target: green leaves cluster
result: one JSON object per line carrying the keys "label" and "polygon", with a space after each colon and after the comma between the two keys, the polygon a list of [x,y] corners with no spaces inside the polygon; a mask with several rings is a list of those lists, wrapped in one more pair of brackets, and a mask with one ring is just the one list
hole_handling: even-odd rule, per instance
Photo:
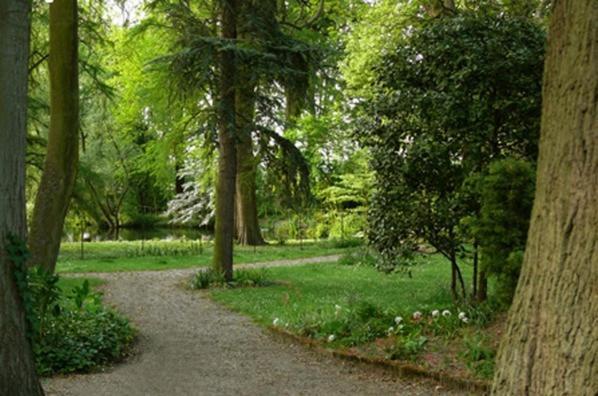
{"label": "green leaves cluster", "polygon": [[409,25],[391,52],[380,58],[374,67],[375,79],[369,86],[370,91],[358,109],[361,113],[356,135],[371,149],[376,188],[370,211],[370,241],[391,266],[407,263],[418,245],[426,241],[453,262],[463,255],[465,242],[471,241],[472,235],[462,232],[461,221],[468,216],[478,217],[483,196],[472,199],[471,185],[465,181],[472,174],[486,174],[492,161],[511,156],[534,161],[536,156],[540,115],[541,78],[543,66],[544,32],[534,21],[502,15],[485,14],[460,11],[454,16],[419,21],[420,25]]}
{"label": "green leaves cluster", "polygon": [[38,372],[42,375],[49,375],[57,373],[84,372],[122,357],[134,337],[135,333],[128,320],[116,312],[103,306],[99,295],[91,291],[87,280],[81,285],[66,293],[60,288],[58,275],[51,274],[39,267],[28,269],[24,266],[28,255],[25,245],[19,243],[13,237],[7,249],[12,261],[17,267],[16,275],[20,293],[25,306],[28,323],[28,333],[32,346]]}

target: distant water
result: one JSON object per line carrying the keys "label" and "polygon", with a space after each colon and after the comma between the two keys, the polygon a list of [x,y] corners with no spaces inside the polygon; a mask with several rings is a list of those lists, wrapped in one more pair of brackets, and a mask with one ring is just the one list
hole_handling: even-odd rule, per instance
{"label": "distant water", "polygon": [[[136,228],[123,228],[116,232],[113,230],[104,230],[90,229],[83,231],[89,234],[91,241],[113,241],[120,240],[124,241],[161,239],[162,240],[181,240],[179,239],[195,240],[199,239],[203,236],[212,235],[211,231],[195,228],[178,228],[158,227],[146,228],[148,229]],[[63,238],[63,242],[74,241],[79,241],[81,237],[80,230],[76,233],[67,231]]]}

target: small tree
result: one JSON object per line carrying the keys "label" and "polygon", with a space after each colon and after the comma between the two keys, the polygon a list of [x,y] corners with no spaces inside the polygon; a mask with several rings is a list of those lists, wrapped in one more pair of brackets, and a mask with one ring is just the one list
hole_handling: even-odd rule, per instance
{"label": "small tree", "polygon": [[457,261],[469,236],[460,233],[458,225],[466,215],[478,216],[479,202],[472,206],[463,201],[463,185],[468,176],[475,173],[483,173],[492,160],[512,155],[535,160],[539,125],[540,91],[544,37],[542,29],[532,22],[503,15],[477,14],[455,10],[444,17],[419,20],[404,32],[394,51],[381,58],[375,69],[376,81],[371,86],[372,92],[361,108],[363,112],[358,134],[372,149],[372,167],[376,173],[376,189],[370,217],[370,241],[392,265],[422,241],[428,242],[450,260],[452,269],[452,288],[455,295],[460,272]]}
{"label": "small tree", "polygon": [[479,183],[481,204],[480,215],[474,226],[474,234],[480,245],[482,256],[482,266],[489,274],[497,277],[500,299],[509,304],[513,296],[519,275],[529,226],[529,218],[533,202],[535,173],[532,164],[524,160],[506,159],[492,163],[486,176],[482,177]]}

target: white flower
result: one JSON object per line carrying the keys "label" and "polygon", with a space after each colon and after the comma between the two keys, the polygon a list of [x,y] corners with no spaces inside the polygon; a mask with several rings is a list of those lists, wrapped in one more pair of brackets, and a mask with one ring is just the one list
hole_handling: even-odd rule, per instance
{"label": "white flower", "polygon": [[393,333],[395,329],[394,328],[393,326],[392,326],[388,328],[387,332],[389,335]]}
{"label": "white flower", "polygon": [[419,311],[415,311],[413,314],[413,318],[414,320],[418,320],[422,317],[422,313]]}
{"label": "white flower", "polygon": [[398,329],[401,330],[405,327],[403,326],[405,325],[401,324],[399,326],[398,324]]}
{"label": "white flower", "polygon": [[440,313],[439,310],[435,310],[433,311],[432,312],[432,316],[435,318],[439,317]]}
{"label": "white flower", "polygon": [[394,322],[398,325],[403,321],[403,318],[401,316],[397,316],[394,318]]}
{"label": "white flower", "polygon": [[332,335],[329,335],[327,339],[329,343],[330,342],[333,342],[336,338],[334,334],[330,334]]}
{"label": "white flower", "polygon": [[444,310],[442,313],[442,314],[444,317],[448,317],[451,316],[451,312],[448,310]]}
{"label": "white flower", "polygon": [[467,324],[469,321],[470,320],[466,317],[462,317],[464,318],[461,318],[462,322]]}
{"label": "white flower", "polygon": [[279,318],[275,318],[273,321],[273,325],[275,326],[279,326],[281,324],[281,320]]}
{"label": "white flower", "polygon": [[460,312],[458,316],[459,319],[462,320],[465,318],[466,318],[466,313],[464,312]]}

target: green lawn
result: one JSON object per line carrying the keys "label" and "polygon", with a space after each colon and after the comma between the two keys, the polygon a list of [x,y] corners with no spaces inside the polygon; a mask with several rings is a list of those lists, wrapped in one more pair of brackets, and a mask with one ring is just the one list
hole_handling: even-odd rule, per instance
{"label": "green lawn", "polygon": [[[212,246],[208,244],[201,245],[197,242],[183,241],[145,241],[142,245],[141,241],[125,242],[92,242],[84,244],[84,259],[80,258],[80,245],[76,243],[63,243],[56,270],[61,273],[86,272],[107,272],[174,269],[206,266],[211,263],[212,255]],[[255,247],[235,246],[234,263],[264,262],[277,260],[304,258],[343,253],[349,251],[350,247],[345,247],[341,242],[327,241],[318,242],[290,243],[284,245],[270,245]]]}
{"label": "green lawn", "polygon": [[[269,277],[278,283],[273,286],[254,288],[226,289],[215,289],[210,292],[214,299],[235,310],[248,315],[258,322],[268,325],[276,318],[286,323],[297,324],[307,317],[315,313],[333,317],[336,304],[345,307],[360,301],[367,301],[383,309],[403,314],[409,314],[416,310],[427,312],[436,309],[450,308],[452,304],[449,288],[450,282],[450,265],[441,255],[430,255],[425,263],[412,268],[412,277],[400,273],[384,274],[371,267],[333,264],[317,264],[294,267],[273,268],[268,270]],[[468,283],[471,271],[469,266],[461,266]]]}
{"label": "green lawn", "polygon": [[64,293],[62,294],[67,294],[71,292],[73,288],[83,285],[84,281],[87,280],[91,288],[94,288],[100,286],[105,283],[105,281],[97,278],[79,278],[81,277],[74,278],[60,277],[58,285]]}

